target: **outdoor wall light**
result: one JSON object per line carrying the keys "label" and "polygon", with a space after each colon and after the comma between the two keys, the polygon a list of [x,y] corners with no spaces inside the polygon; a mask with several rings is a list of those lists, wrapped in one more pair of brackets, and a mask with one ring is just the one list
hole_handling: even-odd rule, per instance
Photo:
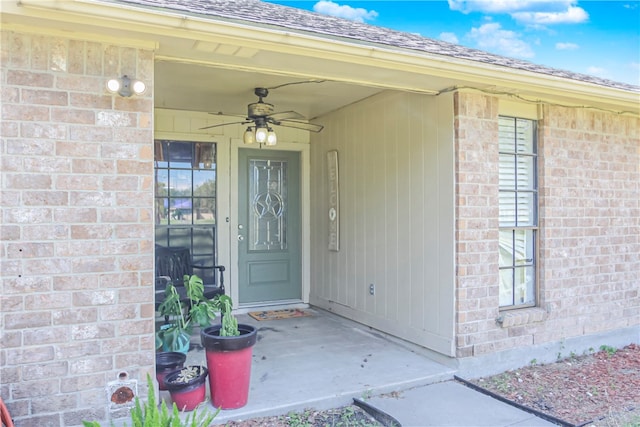
{"label": "outdoor wall light", "polygon": [[129,97],[133,95],[140,95],[144,93],[146,89],[146,84],[140,80],[130,79],[126,74],[122,77],[117,79],[110,79],[107,83],[107,88],[110,92],[119,94],[124,97]]}

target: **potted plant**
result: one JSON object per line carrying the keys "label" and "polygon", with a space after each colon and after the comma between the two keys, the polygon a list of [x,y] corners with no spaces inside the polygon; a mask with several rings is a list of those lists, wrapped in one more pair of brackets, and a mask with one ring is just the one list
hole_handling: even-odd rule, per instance
{"label": "potted plant", "polygon": [[219,309],[218,299],[210,300],[204,296],[204,285],[202,279],[195,275],[184,275],[184,282],[187,298],[182,300],[175,286],[170,281],[167,285],[165,292],[165,299],[158,309],[165,318],[169,319],[169,323],[162,325],[156,334],[156,348],[166,352],[179,352],[186,353],[189,348],[192,326],[196,324],[202,327],[209,326],[216,317],[216,313]]}
{"label": "potted plant", "polygon": [[164,383],[171,396],[172,400],[181,411],[191,411],[205,400],[206,393],[206,389],[205,385],[208,372],[207,368],[200,366],[186,366],[181,369],[168,374],[165,379]]}
{"label": "potted plant", "polygon": [[186,354],[179,352],[162,352],[156,354],[156,376],[159,386],[159,390],[166,390],[164,381],[167,375],[180,369],[182,369],[186,360]]}
{"label": "potted plant", "polygon": [[202,344],[206,351],[206,357],[209,374],[210,393],[213,405],[218,408],[225,409],[235,409],[246,405],[248,399],[252,354],[252,349],[257,339],[257,329],[251,325],[239,324],[232,312],[232,301],[228,296],[222,295],[217,298],[222,314],[222,320],[220,325],[210,326],[200,331]]}

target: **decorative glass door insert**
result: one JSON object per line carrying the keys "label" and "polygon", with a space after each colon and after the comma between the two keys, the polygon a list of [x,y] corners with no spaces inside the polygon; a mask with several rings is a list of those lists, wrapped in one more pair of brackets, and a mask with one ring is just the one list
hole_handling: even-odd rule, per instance
{"label": "decorative glass door insert", "polygon": [[249,251],[260,251],[287,250],[287,211],[286,207],[287,199],[287,160],[249,159],[249,166],[252,177],[250,181],[249,196],[253,207],[249,210],[250,219],[249,224]]}
{"label": "decorative glass door insert", "polygon": [[238,281],[239,304],[291,300],[301,299],[301,231],[300,166],[300,156],[298,152],[241,148],[239,152],[238,177]]}

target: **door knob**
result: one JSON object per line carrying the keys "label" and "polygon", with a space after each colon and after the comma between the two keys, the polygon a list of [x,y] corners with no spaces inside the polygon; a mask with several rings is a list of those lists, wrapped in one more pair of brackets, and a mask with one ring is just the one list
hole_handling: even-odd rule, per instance
{"label": "door knob", "polygon": [[239,240],[237,241],[242,241],[244,240],[244,236],[242,235],[238,235],[237,239]]}

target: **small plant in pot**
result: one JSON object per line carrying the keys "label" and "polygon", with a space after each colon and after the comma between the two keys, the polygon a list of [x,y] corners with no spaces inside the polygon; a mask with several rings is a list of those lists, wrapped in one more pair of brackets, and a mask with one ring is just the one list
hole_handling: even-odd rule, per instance
{"label": "small plant in pot", "polygon": [[222,315],[221,325],[210,326],[201,330],[201,338],[202,344],[206,351],[206,358],[209,371],[209,382],[212,402],[214,407],[225,409],[235,409],[246,405],[248,398],[252,353],[252,348],[257,340],[257,329],[253,326],[245,324],[239,324],[232,312],[232,301],[227,295],[217,297]]}
{"label": "small plant in pot", "polygon": [[184,275],[184,284],[187,296],[186,300],[182,300],[176,288],[172,283],[168,283],[165,292],[165,299],[158,309],[161,315],[170,320],[156,332],[156,348],[166,352],[176,351],[184,353],[188,351],[193,324],[203,327],[209,326],[216,317],[216,312],[220,310],[217,299],[211,300],[204,296],[204,285],[202,279],[195,275]]}
{"label": "small plant in pot", "polygon": [[186,354],[179,352],[161,352],[156,354],[156,376],[159,386],[159,390],[167,390],[164,381],[167,375],[173,372],[183,368],[186,358]]}
{"label": "small plant in pot", "polygon": [[207,368],[200,366],[187,366],[177,371],[172,372],[165,377],[164,383],[171,396],[172,400],[181,411],[191,411],[204,401],[206,396],[206,380],[208,372]]}

